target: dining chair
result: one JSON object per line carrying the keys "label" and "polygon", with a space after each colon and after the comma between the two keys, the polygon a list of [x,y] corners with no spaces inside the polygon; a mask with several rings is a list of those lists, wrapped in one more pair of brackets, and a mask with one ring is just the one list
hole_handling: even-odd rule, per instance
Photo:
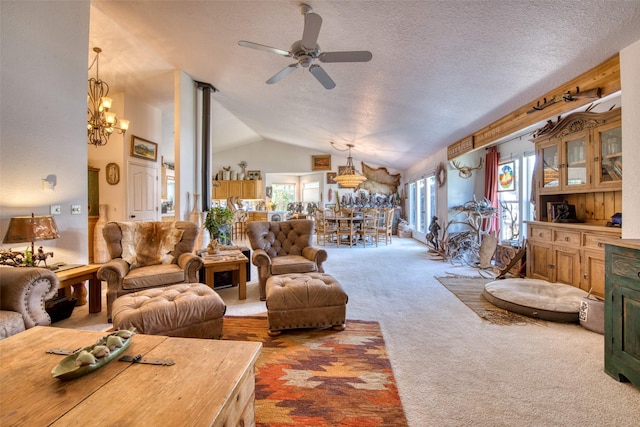
{"label": "dining chair", "polygon": [[346,236],[349,240],[349,246],[352,247],[355,239],[357,238],[357,231],[355,227],[354,217],[354,213],[352,209],[342,208],[337,212],[336,219],[337,225],[336,238],[338,248],[342,242],[342,237]]}
{"label": "dining chair", "polygon": [[395,212],[394,208],[385,208],[380,210],[380,216],[379,225],[377,228],[377,236],[378,240],[384,239],[385,245],[391,244],[393,217]]}
{"label": "dining chair", "polygon": [[375,208],[368,208],[363,210],[362,222],[358,231],[357,232],[360,237],[364,247],[366,248],[367,238],[375,242],[376,248],[378,245],[378,222],[379,210]]}
{"label": "dining chair", "polygon": [[335,236],[337,227],[336,226],[335,221],[330,218],[329,217],[332,211],[328,209],[323,210],[318,208],[314,213],[315,226],[316,240],[318,245],[324,245],[328,242],[333,242],[333,236]]}
{"label": "dining chair", "polygon": [[324,209],[323,212],[324,241],[332,243],[335,240],[337,240],[337,224],[335,218],[334,211],[330,209]]}

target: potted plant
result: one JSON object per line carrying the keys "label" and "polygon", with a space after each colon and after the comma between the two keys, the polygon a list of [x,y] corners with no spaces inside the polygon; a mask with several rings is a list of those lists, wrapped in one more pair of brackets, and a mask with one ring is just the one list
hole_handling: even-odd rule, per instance
{"label": "potted plant", "polygon": [[217,240],[218,244],[231,244],[230,233],[231,226],[233,223],[234,215],[232,211],[225,207],[216,206],[208,209],[204,225],[210,234],[211,241]]}

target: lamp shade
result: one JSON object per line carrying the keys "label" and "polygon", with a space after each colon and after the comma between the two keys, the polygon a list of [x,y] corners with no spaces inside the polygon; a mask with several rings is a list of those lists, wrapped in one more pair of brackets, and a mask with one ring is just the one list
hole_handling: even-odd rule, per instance
{"label": "lamp shade", "polygon": [[11,218],[7,231],[4,237],[3,243],[21,243],[56,239],[60,237],[57,226],[53,217],[49,215],[47,216],[35,216],[20,216]]}
{"label": "lamp shade", "polygon": [[333,178],[333,181],[339,184],[343,187],[348,188],[354,188],[358,187],[362,183],[368,179],[362,175],[358,173],[353,164],[351,153],[352,144],[347,144],[349,155],[347,159],[347,164],[343,171],[340,174]]}

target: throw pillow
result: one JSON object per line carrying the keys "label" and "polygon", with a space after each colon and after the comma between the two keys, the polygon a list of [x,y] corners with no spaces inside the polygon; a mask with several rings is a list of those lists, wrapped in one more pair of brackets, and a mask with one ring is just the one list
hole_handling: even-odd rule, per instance
{"label": "throw pillow", "polygon": [[174,258],[170,253],[174,250],[175,246],[181,239],[184,231],[175,228],[173,223],[165,222],[129,222],[127,223],[119,223],[123,236],[121,241],[122,249],[122,258],[129,263],[132,269],[144,266],[160,264],[167,264],[172,263]]}

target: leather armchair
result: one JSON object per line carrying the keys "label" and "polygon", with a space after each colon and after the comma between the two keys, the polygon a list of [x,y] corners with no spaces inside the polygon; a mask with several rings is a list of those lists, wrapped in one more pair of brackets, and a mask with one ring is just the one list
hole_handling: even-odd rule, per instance
{"label": "leather armchair", "polygon": [[259,222],[247,222],[247,233],[253,250],[252,263],[257,266],[260,286],[260,300],[266,300],[266,281],[270,276],[283,274],[294,273],[324,272],[322,264],[327,258],[327,252],[323,249],[312,247],[312,240],[314,233],[314,222],[310,220],[292,220],[288,221]]}
{"label": "leather armchair", "polygon": [[56,295],[59,284],[58,278],[51,270],[35,267],[0,267],[0,340],[35,326],[47,326],[51,324],[51,320],[45,309],[45,301],[51,299]]}
{"label": "leather armchair", "polygon": [[[199,283],[198,272],[203,265],[202,259],[192,253],[198,233],[198,227],[194,222],[179,221],[174,223],[170,230],[182,230],[182,235],[173,248],[168,254],[170,262],[166,259],[162,262],[155,261],[147,265],[130,263],[131,259],[126,257],[126,246],[123,251],[123,227],[126,231],[134,223],[126,223],[110,222],[105,225],[103,233],[111,259],[98,270],[97,277],[101,280],[107,282],[107,311],[108,319],[111,320],[112,305],[117,297],[144,289],[160,287],[181,283]],[[147,226],[164,227],[171,223],[153,222],[146,222]],[[146,241],[151,244],[153,240],[142,236],[142,242],[137,243],[138,250]]]}

